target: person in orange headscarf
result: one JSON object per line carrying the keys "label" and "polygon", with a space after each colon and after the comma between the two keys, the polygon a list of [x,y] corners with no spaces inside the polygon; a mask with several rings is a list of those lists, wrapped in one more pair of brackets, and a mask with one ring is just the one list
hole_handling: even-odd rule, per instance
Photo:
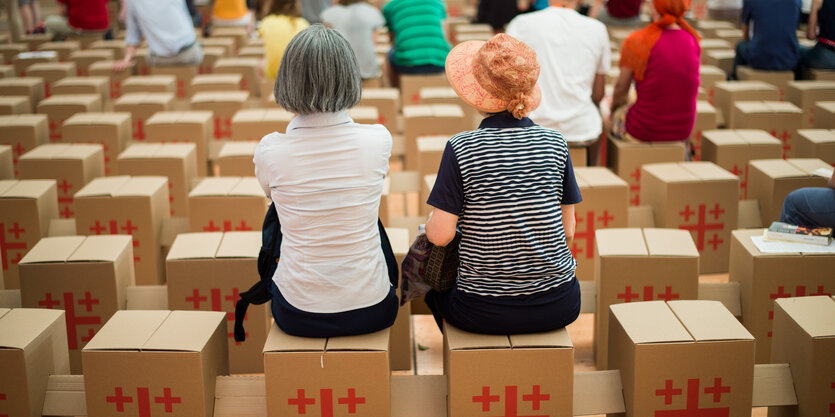
{"label": "person in orange headscarf", "polygon": [[[651,11],[653,22],[646,27],[633,33],[625,40],[621,51],[620,74],[615,86],[611,104],[612,118],[611,134],[616,138],[643,142],[686,141],[690,135],[695,122],[699,75],[700,39],[694,29],[682,19],[690,4],[690,0],[653,0]],[[629,92],[634,79],[637,98],[631,105],[627,105]]]}

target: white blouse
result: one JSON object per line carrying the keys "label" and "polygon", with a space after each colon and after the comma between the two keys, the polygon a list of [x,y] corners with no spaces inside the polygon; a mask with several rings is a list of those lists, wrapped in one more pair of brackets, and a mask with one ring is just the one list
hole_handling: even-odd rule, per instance
{"label": "white blouse", "polygon": [[290,123],[285,134],[274,132],[262,138],[254,153],[255,174],[265,192],[275,202],[283,236],[280,261],[273,279],[286,300],[300,310],[317,313],[336,313],[375,305],[386,297],[391,287],[381,247],[377,222],[380,199],[392,146],[391,134],[382,125],[362,125],[353,122],[346,111],[297,116]]}

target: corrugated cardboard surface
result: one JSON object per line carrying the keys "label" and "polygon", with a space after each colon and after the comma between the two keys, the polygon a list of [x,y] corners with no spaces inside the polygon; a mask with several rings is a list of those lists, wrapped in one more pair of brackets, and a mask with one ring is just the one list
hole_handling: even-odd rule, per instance
{"label": "corrugated cardboard surface", "polygon": [[752,160],[780,158],[782,154],[781,142],[763,130],[752,130],[739,129],[735,130],[715,130],[704,133],[702,159],[712,162],[738,176],[740,183],[740,200],[748,199],[748,162]]}
{"label": "corrugated cardboard surface", "polygon": [[570,248],[578,264],[576,272],[578,279],[585,280],[593,280],[595,275],[594,250],[596,231],[606,228],[619,227],[626,227],[628,222],[628,184],[608,169],[603,167],[583,167],[574,169],[577,182],[584,200],[575,207],[576,226],[574,240]]}
{"label": "corrugated cardboard surface", "polygon": [[629,189],[629,206],[635,206],[646,205],[641,202],[640,192],[641,166],[650,163],[675,162],[683,162],[685,158],[685,148],[682,142],[668,143],[638,144],[609,139],[607,150],[607,163],[613,172],[628,183]]}
{"label": "corrugated cardboard surface", "polygon": [[722,113],[722,118],[725,122],[726,126],[730,127],[734,126],[732,118],[733,112],[733,104],[738,101],[749,100],[779,100],[779,89],[773,85],[760,81],[727,81],[715,83],[715,90],[713,104],[716,109]]}
{"label": "corrugated cardboard surface", "polygon": [[147,143],[133,145],[119,155],[119,174],[128,175],[165,175],[168,180],[170,211],[171,216],[184,217],[188,216],[188,194],[191,183],[198,175],[196,146],[192,143]]}
{"label": "corrugated cardboard surface", "polygon": [[459,105],[438,104],[434,105],[411,105],[403,107],[403,116],[404,136],[406,144],[405,162],[407,170],[418,170],[417,151],[417,137],[424,136],[451,136],[468,129],[465,125],[466,121],[463,111]]}
{"label": "corrugated cardboard surface", "polygon": [[14,162],[16,158],[13,155],[13,151],[11,146],[7,145],[0,145],[0,180],[7,180],[14,179],[15,173],[15,169]]}
{"label": "corrugated cardboard surface", "polygon": [[263,217],[268,205],[268,201],[258,183],[254,177],[216,177],[203,179],[189,194],[190,222],[190,228],[191,232],[214,231],[238,231],[259,230],[263,222]]}
{"label": "corrugated cardboard surface", "polygon": [[49,122],[49,136],[51,141],[61,140],[63,136],[62,126],[65,121],[77,113],[102,111],[102,106],[100,96],[95,94],[81,94],[77,95],[59,95],[50,97],[43,100],[38,103],[37,108],[38,113],[47,115]]}
{"label": "corrugated cardboard surface", "polygon": [[826,179],[811,174],[815,169],[830,167],[824,161],[813,159],[795,159],[784,160],[779,159],[759,160],[749,162],[749,173],[748,198],[755,199],[759,201],[762,224],[767,225],[779,219],[784,200],[790,192],[803,187],[826,187]]}
{"label": "corrugated cardboard surface", "polygon": [[32,105],[32,113],[36,110],[38,103],[45,98],[45,84],[43,80],[39,78],[12,77],[8,78],[0,79],[0,95],[4,95],[11,96],[20,95],[29,97]]}
{"label": "corrugated cardboard surface", "polygon": [[785,98],[788,101],[799,107],[804,113],[801,125],[802,128],[809,128],[814,126],[815,122],[814,106],[816,101],[830,100],[835,97],[835,81],[826,81],[805,80],[801,81],[791,81],[787,83]]}
{"label": "corrugated cardboard surface", "polygon": [[105,161],[105,174],[110,175],[116,173],[116,160],[119,154],[127,145],[131,137],[131,113],[79,113],[66,120],[63,127],[63,141],[75,143],[98,143],[103,145]]}
{"label": "corrugated cardboard surface", "polygon": [[55,180],[8,180],[0,182],[0,230],[5,236],[5,244],[3,249],[2,264],[6,290],[19,288],[19,277],[18,264],[12,260],[19,260],[43,237],[47,235],[50,220],[58,217],[57,192]]}
{"label": "corrugated cardboard surface", "polygon": [[282,109],[246,109],[238,110],[231,119],[232,140],[237,141],[260,141],[262,137],[273,132],[285,132],[289,123],[295,115]]}
{"label": "corrugated cardboard surface", "polygon": [[105,77],[76,77],[70,76],[57,81],[51,86],[51,93],[55,95],[78,94],[99,94],[103,105],[109,101],[110,95],[109,80]]}
{"label": "corrugated cardboard surface", "polygon": [[816,157],[830,164],[835,164],[835,131],[824,129],[803,129],[798,130],[797,157],[806,158]]}
{"label": "corrugated cardboard surface", "polygon": [[14,177],[18,175],[17,163],[20,156],[40,145],[48,142],[48,121],[46,115],[7,115],[5,116],[0,116],[0,144],[8,145],[12,147],[12,163],[14,166]]}
{"label": "corrugated cardboard surface", "polygon": [[208,164],[208,143],[213,132],[213,116],[211,112],[205,111],[190,111],[186,112],[157,112],[146,122],[147,142],[176,142],[185,141],[194,143],[196,147],[197,171],[197,176],[206,176]]}
{"label": "corrugated cardboard surface", "polygon": [[362,96],[360,101],[360,105],[367,106],[373,106],[377,108],[379,113],[379,118],[378,123],[383,124],[393,134],[398,133],[398,116],[400,107],[399,102],[400,95],[399,90],[392,88],[364,88],[362,92]]}
{"label": "corrugated cardboard surface", "polygon": [[797,130],[802,127],[801,122],[803,115],[801,109],[791,103],[774,101],[736,101],[732,111],[732,120],[728,127],[733,128],[753,128],[765,130],[781,141],[783,150],[782,158],[794,157],[796,153]]}

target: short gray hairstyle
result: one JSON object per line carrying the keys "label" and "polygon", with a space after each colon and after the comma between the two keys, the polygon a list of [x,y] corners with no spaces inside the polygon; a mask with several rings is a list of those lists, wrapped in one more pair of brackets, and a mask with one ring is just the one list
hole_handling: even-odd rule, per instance
{"label": "short gray hairstyle", "polygon": [[314,24],[297,34],[290,42],[285,50],[277,75],[274,90],[275,102],[288,111],[298,114],[306,114],[341,111],[355,106],[360,101],[362,84],[359,68],[355,54],[350,45],[336,30],[328,28],[320,24]]}

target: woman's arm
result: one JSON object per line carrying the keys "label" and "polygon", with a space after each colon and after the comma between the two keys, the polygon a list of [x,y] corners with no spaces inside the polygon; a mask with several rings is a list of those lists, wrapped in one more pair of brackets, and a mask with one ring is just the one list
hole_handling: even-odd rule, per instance
{"label": "woman's arm", "polygon": [[573,240],[574,235],[576,226],[575,209],[575,205],[562,205],[562,220],[566,239],[566,243],[569,247]]}
{"label": "woman's arm", "polygon": [[434,208],[426,222],[425,228],[427,239],[433,244],[437,246],[446,246],[454,239],[455,235],[458,216],[447,212],[437,208]]}
{"label": "woman's arm", "polygon": [[817,37],[818,15],[819,10],[822,5],[822,0],[813,0],[810,11],[808,24],[807,35],[807,39],[811,40],[815,40]]}
{"label": "woman's arm", "polygon": [[615,110],[621,106],[627,103],[629,90],[631,86],[633,77],[634,75],[632,70],[626,67],[620,67],[620,74],[615,84],[613,94],[611,106],[611,113],[614,114]]}

